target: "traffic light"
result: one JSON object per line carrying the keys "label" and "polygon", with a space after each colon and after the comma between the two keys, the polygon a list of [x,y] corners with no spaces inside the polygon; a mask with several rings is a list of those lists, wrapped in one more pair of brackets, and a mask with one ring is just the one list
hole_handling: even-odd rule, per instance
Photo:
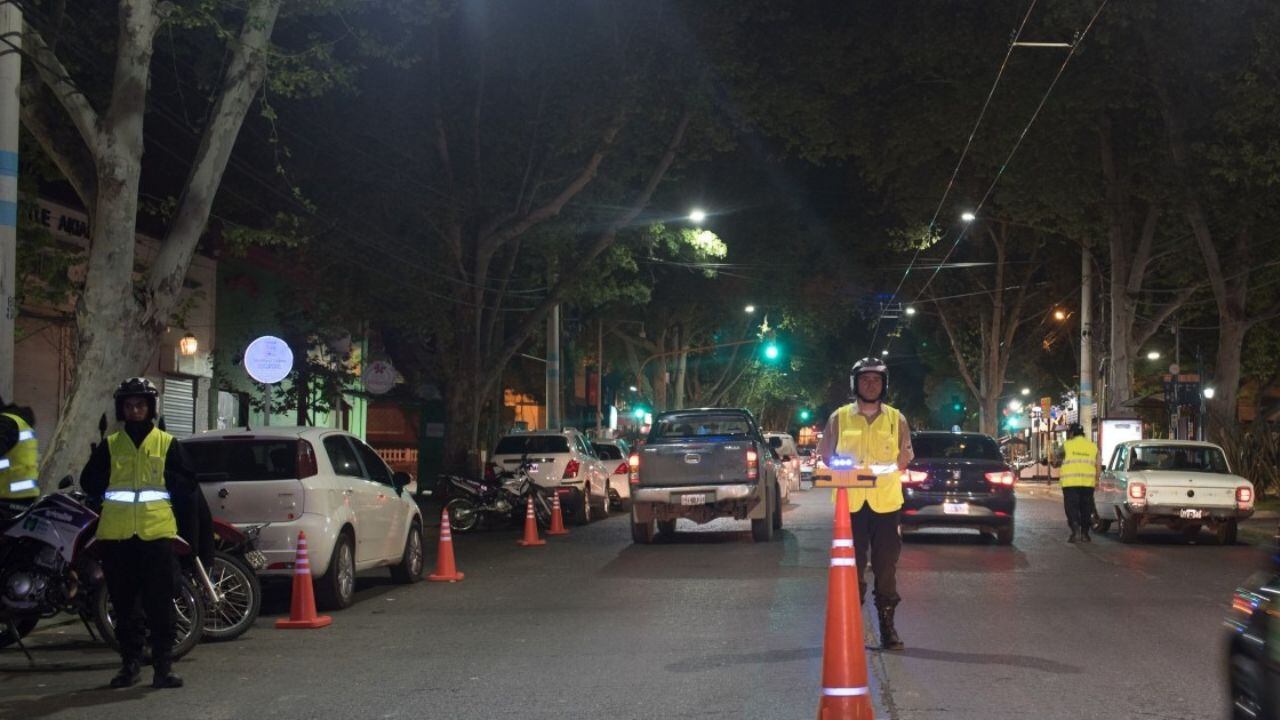
{"label": "traffic light", "polygon": [[799,417],[800,421],[805,423],[809,422],[812,417],[811,411],[807,408],[802,408],[799,412]]}
{"label": "traffic light", "polygon": [[773,362],[777,361],[781,355],[781,349],[775,341],[769,341],[764,347],[763,353],[766,361]]}
{"label": "traffic light", "polygon": [[639,405],[634,408],[632,412],[633,416],[637,419],[643,419],[646,415],[648,413],[648,409],[643,405]]}
{"label": "traffic light", "polygon": [[965,408],[964,404],[957,395],[952,395],[951,408],[954,412],[960,413],[964,412]]}

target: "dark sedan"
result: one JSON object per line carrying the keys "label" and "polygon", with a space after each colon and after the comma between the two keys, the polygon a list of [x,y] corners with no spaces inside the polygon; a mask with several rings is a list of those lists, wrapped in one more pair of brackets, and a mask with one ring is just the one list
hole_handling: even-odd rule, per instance
{"label": "dark sedan", "polygon": [[1280,717],[1280,613],[1277,609],[1277,598],[1280,594],[1280,556],[1273,553],[1272,569],[1257,572],[1235,591],[1226,624],[1231,630],[1228,646],[1228,678],[1232,720],[1275,720]]}
{"label": "dark sedan", "polygon": [[900,517],[904,532],[924,527],[968,528],[995,535],[999,545],[1010,545],[1014,539],[1015,471],[1004,460],[994,439],[984,434],[922,431],[911,433],[915,457],[902,475],[905,503]]}

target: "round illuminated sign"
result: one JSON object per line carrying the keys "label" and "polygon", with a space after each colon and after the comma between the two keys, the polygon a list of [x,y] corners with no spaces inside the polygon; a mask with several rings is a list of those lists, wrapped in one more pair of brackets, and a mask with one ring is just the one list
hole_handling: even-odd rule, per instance
{"label": "round illuminated sign", "polygon": [[384,394],[394,387],[396,380],[396,371],[390,362],[384,361],[373,361],[363,370],[363,377],[366,388],[371,394]]}
{"label": "round illuminated sign", "polygon": [[256,381],[267,384],[274,384],[284,379],[293,367],[293,354],[287,343],[281,339],[273,336],[262,336],[251,342],[244,354],[244,366],[248,374]]}

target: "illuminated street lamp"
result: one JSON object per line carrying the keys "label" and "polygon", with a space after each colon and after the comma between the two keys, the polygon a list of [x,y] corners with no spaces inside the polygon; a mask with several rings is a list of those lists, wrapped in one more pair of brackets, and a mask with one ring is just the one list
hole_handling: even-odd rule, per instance
{"label": "illuminated street lamp", "polygon": [[178,345],[179,351],[182,356],[189,357],[194,356],[198,350],[198,340],[192,333],[188,332],[180,339]]}
{"label": "illuminated street lamp", "polygon": [[1161,352],[1153,350],[1147,353],[1147,359],[1153,361],[1159,360],[1161,357]]}
{"label": "illuminated street lamp", "polygon": [[1025,387],[1021,389],[1021,395],[1025,396],[1029,396],[1031,394],[1031,390],[1029,387]]}
{"label": "illuminated street lamp", "polygon": [[881,353],[882,356],[886,356],[886,358],[889,354],[889,349],[884,349]]}
{"label": "illuminated street lamp", "polygon": [[1067,318],[1067,314],[1065,310],[1061,309],[1056,309],[1053,314],[1054,319],[1058,321],[1063,321]]}
{"label": "illuminated street lamp", "polygon": [[967,211],[961,214],[961,218],[964,222],[968,223],[973,222],[976,218],[975,212]]}
{"label": "illuminated street lamp", "polygon": [[909,316],[916,315],[917,311],[913,306],[909,306],[905,308],[905,314]]}
{"label": "illuminated street lamp", "polygon": [[1023,408],[1023,403],[1019,400],[1015,398],[1008,403],[1008,407],[1010,411],[1016,412],[1020,412]]}
{"label": "illuminated street lamp", "polygon": [[706,212],[698,208],[694,208],[689,215],[689,220],[695,223],[702,223],[707,218]]}
{"label": "illuminated street lamp", "polygon": [[747,304],[744,309],[745,313],[752,314],[756,311],[756,307],[751,304]]}
{"label": "illuminated street lamp", "polygon": [[1215,389],[1212,387],[1205,387],[1202,392],[1205,399],[1212,400],[1216,393]]}

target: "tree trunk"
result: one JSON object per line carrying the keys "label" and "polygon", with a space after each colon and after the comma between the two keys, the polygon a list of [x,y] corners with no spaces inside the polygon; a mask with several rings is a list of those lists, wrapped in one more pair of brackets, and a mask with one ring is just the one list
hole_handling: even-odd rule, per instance
{"label": "tree trunk", "polygon": [[1241,374],[1242,351],[1245,338],[1250,326],[1248,321],[1237,318],[1222,318],[1221,319],[1215,374],[1211,383],[1201,379],[1204,384],[1215,389],[1214,399],[1206,401],[1208,412],[1208,433],[1205,437],[1215,437],[1222,432],[1223,428],[1214,426],[1219,423],[1229,426],[1235,425],[1237,418],[1237,404]]}

